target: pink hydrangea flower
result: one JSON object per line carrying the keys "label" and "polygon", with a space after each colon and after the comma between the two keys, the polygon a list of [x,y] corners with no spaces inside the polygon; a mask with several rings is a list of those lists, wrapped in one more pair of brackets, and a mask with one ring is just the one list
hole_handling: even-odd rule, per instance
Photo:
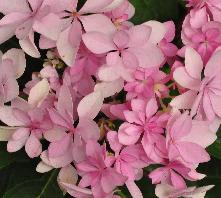
{"label": "pink hydrangea flower", "polygon": [[171,102],[171,106],[180,109],[191,109],[192,116],[196,116],[200,119],[213,121],[216,117],[221,118],[220,109],[220,96],[219,91],[220,74],[219,67],[221,61],[220,56],[221,52],[219,50],[214,53],[208,62],[205,67],[204,73],[203,75],[205,76],[202,80],[203,63],[199,54],[195,50],[191,48],[187,48],[185,58],[185,67],[181,67],[177,68],[174,72],[174,78],[177,83],[183,87],[189,89],[188,91],[183,93],[182,95],[178,96]]}

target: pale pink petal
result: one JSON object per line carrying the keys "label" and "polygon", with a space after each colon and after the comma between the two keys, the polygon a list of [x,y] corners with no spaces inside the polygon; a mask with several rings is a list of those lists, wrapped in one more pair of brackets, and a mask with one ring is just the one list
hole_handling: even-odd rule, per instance
{"label": "pale pink petal", "polygon": [[171,106],[178,109],[191,109],[194,102],[196,98],[197,94],[197,92],[195,91],[190,90],[180,95],[175,97],[170,103],[170,107]]}
{"label": "pale pink petal", "polygon": [[130,193],[133,198],[143,198],[142,192],[140,190],[134,181],[128,181],[127,180],[126,185]]}
{"label": "pale pink petal", "polygon": [[49,147],[48,148],[48,152],[49,158],[56,158],[61,156],[65,154],[70,147],[72,139],[72,135],[65,134],[67,135],[63,136],[61,140],[54,142],[50,143]]}
{"label": "pale pink petal", "polygon": [[121,6],[124,1],[125,0],[112,0],[112,3],[111,3],[107,6],[104,8],[100,10],[103,12],[109,12],[119,7],[120,6]]}
{"label": "pale pink petal", "polygon": [[20,40],[19,39],[19,43],[21,47],[24,51],[26,53],[31,56],[35,58],[39,58],[41,56],[34,42],[34,33],[32,32],[28,35],[30,36],[24,39]]}
{"label": "pale pink petal", "polygon": [[10,153],[19,151],[25,144],[28,138],[29,137],[16,141],[14,140],[9,140],[7,146],[7,151],[10,152]]}
{"label": "pale pink petal", "polygon": [[68,165],[68,166],[61,169],[58,175],[58,176],[57,180],[59,185],[64,189],[65,189],[65,186],[62,185],[62,183],[72,184],[76,185],[74,184],[77,184],[78,179],[78,175],[76,170],[72,165]]}
{"label": "pale pink petal", "polygon": [[31,105],[36,107],[41,105],[41,104],[45,99],[48,95],[49,94],[50,86],[47,80],[45,79],[42,80],[33,87],[30,91],[29,97],[28,99],[28,103]]}
{"label": "pale pink petal", "polygon": [[137,58],[139,62],[139,66],[143,68],[156,67],[160,67],[165,60],[164,54],[163,53],[158,47],[150,43],[143,48],[129,48],[128,51],[136,55]]}
{"label": "pale pink petal", "polygon": [[146,107],[146,115],[147,119],[151,118],[157,111],[159,107],[158,106],[157,102],[155,98],[153,98],[149,100]]}
{"label": "pale pink petal", "polygon": [[18,12],[15,12],[11,13],[7,15],[4,16],[0,21],[0,26],[13,25],[16,27],[17,26],[23,23],[29,18],[29,14],[25,13]]}
{"label": "pale pink petal", "polygon": [[177,147],[181,156],[183,159],[185,161],[189,163],[197,164],[205,162],[208,162],[210,160],[210,156],[209,155],[205,150],[205,149],[197,144],[188,142],[179,142],[177,145]]}
{"label": "pale pink petal", "polygon": [[128,32],[128,33],[130,37],[130,39],[129,46],[132,47],[142,46],[147,43],[150,37],[151,32],[151,28],[147,26],[143,25],[136,25],[138,26],[131,27]]}
{"label": "pale pink petal", "polygon": [[115,95],[115,94],[120,92],[123,89],[124,85],[124,81],[122,79],[118,79],[118,80],[111,82],[104,82],[96,84],[96,85],[94,89],[96,91],[100,91],[102,94],[104,98],[105,98]]}
{"label": "pale pink petal", "polygon": [[56,46],[56,42],[47,38],[43,36],[40,36],[39,44],[39,48],[42,49],[46,49],[55,48]]}
{"label": "pale pink petal", "polygon": [[104,66],[100,67],[100,68],[98,72],[98,75],[100,79],[100,80],[109,82],[111,81],[115,81],[119,79],[121,77],[119,73],[116,69],[115,67],[109,66]]}
{"label": "pale pink petal", "polygon": [[96,91],[84,97],[80,102],[77,109],[79,117],[85,117],[93,119],[95,118],[101,109],[103,102],[104,99],[102,93],[97,91]]}
{"label": "pale pink petal", "polygon": [[40,20],[37,20],[34,24],[33,29],[37,32],[51,40],[56,41],[58,38],[61,31],[61,22],[59,16],[53,13],[49,13],[48,15],[44,17]]}
{"label": "pale pink petal", "polygon": [[8,59],[12,60],[17,75],[16,76],[17,78],[21,77],[25,70],[26,66],[26,61],[24,52],[22,50],[13,48],[13,49],[8,50],[2,57],[4,59]]}
{"label": "pale pink petal", "polygon": [[11,138],[11,139],[16,141],[26,138],[28,138],[30,134],[30,129],[28,128],[18,128],[13,134]]}
{"label": "pale pink petal", "polygon": [[99,32],[91,32],[84,34],[82,38],[84,43],[88,49],[92,52],[96,54],[101,54],[109,52],[113,50],[116,50],[116,46],[114,44],[112,40],[109,36]]}
{"label": "pale pink petal", "polygon": [[12,37],[13,37],[16,27],[12,26],[2,26],[4,27],[0,27],[0,44],[4,43],[6,41]]}
{"label": "pale pink petal", "polygon": [[173,77],[176,82],[183,87],[186,88],[193,90],[199,90],[200,84],[200,80],[197,80],[188,75],[188,74],[184,67],[180,67],[176,69],[173,74]]}
{"label": "pale pink petal", "polygon": [[[197,120],[193,121],[193,126],[192,124],[191,132],[186,136],[182,138],[182,141],[185,141],[195,143],[205,148],[212,144],[217,138],[216,134],[210,130],[208,122],[204,121],[195,121]],[[200,142],[199,140],[200,138]]]}
{"label": "pale pink petal", "polygon": [[62,59],[68,66],[72,66],[74,63],[76,55],[78,51],[81,40],[82,34],[81,24],[76,20],[72,23],[72,26],[63,31],[60,35],[57,41],[57,48],[60,55]]}
{"label": "pale pink petal", "polygon": [[150,42],[154,44],[158,44],[164,37],[166,33],[167,29],[166,31],[166,27],[165,24],[161,23],[157,21],[150,21],[143,23],[143,25],[147,25],[147,26],[151,27],[152,30],[151,33],[149,40]]}
{"label": "pale pink petal", "polygon": [[137,126],[132,124],[126,123],[125,123],[120,126],[118,134],[119,142],[124,145],[132,145],[136,143],[139,139],[141,135],[142,130]]}
{"label": "pale pink petal", "polygon": [[191,77],[197,79],[201,80],[201,73],[203,69],[203,62],[201,57],[193,48],[189,48],[189,46],[186,50],[185,55],[185,66],[186,70]]}
{"label": "pale pink petal", "polygon": [[101,33],[107,34],[107,35],[111,36],[116,31],[116,27],[115,26],[108,17],[102,14],[92,14],[94,15],[82,16],[81,15],[80,19],[83,25],[86,32],[97,31]]}
{"label": "pale pink petal", "polygon": [[204,72],[205,76],[210,77],[211,77],[215,75],[221,71],[221,50],[217,50],[219,51],[214,52],[214,54],[213,54],[208,62],[205,67],[205,71]]}
{"label": "pale pink petal", "polygon": [[63,129],[55,128],[48,130],[43,133],[45,134],[43,134],[45,139],[50,142],[54,142],[58,141],[62,139],[66,133]]}
{"label": "pale pink petal", "polygon": [[80,13],[95,13],[108,6],[113,0],[96,0],[98,1],[91,0],[87,0],[85,4],[83,6],[80,11]]}
{"label": "pale pink petal", "polygon": [[12,12],[29,12],[30,10],[30,8],[29,8],[27,0],[9,0],[11,1],[5,0],[1,0],[0,3],[0,12],[1,12],[6,15],[7,14],[11,13]]}
{"label": "pale pink petal", "polygon": [[4,101],[5,103],[10,101],[16,98],[19,94],[19,88],[18,83],[15,78],[10,78],[10,77],[6,80],[5,84],[4,89],[5,94],[4,92]]}
{"label": "pale pink petal", "polygon": [[210,94],[209,96],[213,109],[217,116],[221,118],[221,105],[220,100],[221,102],[221,96],[218,96],[214,94]]}
{"label": "pale pink petal", "polygon": [[13,113],[13,111],[11,107],[3,106],[4,107],[0,107],[0,119],[1,121],[9,126],[22,126],[23,124],[23,123],[16,119]]}
{"label": "pale pink petal", "polygon": [[52,170],[53,168],[53,167],[48,165],[41,161],[37,166],[36,168],[36,172],[41,173],[46,173]]}
{"label": "pale pink petal", "polygon": [[25,150],[29,157],[32,158],[36,157],[40,155],[42,151],[42,146],[38,138],[36,138],[36,136],[32,134],[31,134],[27,141],[25,145]]}
{"label": "pale pink petal", "polygon": [[89,140],[95,140],[97,141],[100,137],[100,130],[97,124],[97,123],[92,120],[85,118],[80,118],[79,123],[76,129],[82,137],[86,143]]}

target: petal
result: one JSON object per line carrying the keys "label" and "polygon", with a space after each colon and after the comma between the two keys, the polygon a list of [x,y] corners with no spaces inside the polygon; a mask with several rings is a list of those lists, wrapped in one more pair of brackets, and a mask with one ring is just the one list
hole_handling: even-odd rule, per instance
{"label": "petal", "polygon": [[112,0],[112,3],[111,3],[107,6],[104,8],[100,10],[103,12],[109,12],[119,7],[120,6],[121,6],[124,1],[125,0]]}
{"label": "petal", "polygon": [[36,107],[41,105],[41,103],[45,100],[49,93],[50,87],[50,86],[47,80],[45,79],[42,80],[35,85],[30,91],[29,97],[28,99],[28,103],[31,105]]}
{"label": "petal", "polygon": [[136,25],[138,26],[134,26],[129,29],[128,33],[130,37],[130,41],[129,46],[132,47],[142,46],[146,43],[147,43],[150,37],[151,32],[151,28],[147,26],[143,25]]}
{"label": "petal", "polygon": [[157,102],[155,98],[153,98],[149,100],[146,107],[146,118],[148,119],[152,117],[157,111],[159,107],[158,108]]}
{"label": "petal", "polygon": [[142,131],[138,126],[131,124],[127,123],[125,123],[120,126],[118,134],[119,142],[124,145],[132,145],[136,143],[139,139],[141,135]]}
{"label": "petal", "polygon": [[74,63],[76,55],[78,51],[81,40],[82,34],[81,24],[77,21],[76,20],[71,24],[73,25],[62,32],[61,33],[57,41],[57,48],[60,55],[62,59],[68,66],[72,66]]}
{"label": "petal", "polygon": [[36,172],[41,173],[46,173],[52,170],[53,168],[53,167],[48,165],[43,162],[41,162],[37,165],[36,170]]}
{"label": "petal", "polygon": [[13,37],[16,27],[12,26],[2,26],[4,27],[0,27],[0,44],[1,44],[8,40],[12,37]]}
{"label": "petal", "polygon": [[89,140],[93,140],[98,141],[98,140],[100,137],[100,130],[97,124],[97,123],[92,120],[85,118],[80,118],[79,123],[76,129],[82,137],[85,142],[87,142]]}
{"label": "petal", "polygon": [[59,185],[61,185],[63,187],[62,183],[73,184],[75,185],[77,183],[78,179],[78,175],[76,169],[71,165],[68,166],[63,168],[62,168],[59,173],[58,176],[57,180],[58,180]]}
{"label": "petal", "polygon": [[27,38],[20,40],[19,39],[19,43],[21,47],[24,51],[26,53],[31,56],[35,58],[39,58],[41,56],[34,42],[34,34],[32,31]]}
{"label": "petal", "polygon": [[10,127],[6,127],[0,126],[0,141],[9,141],[9,140],[16,130],[16,128]]}
{"label": "petal", "polygon": [[195,79],[188,75],[188,74],[184,67],[179,67],[174,71],[173,76],[174,80],[180,85],[185,88],[186,88],[193,90],[197,90],[195,91],[199,90],[200,84],[200,80]]}
{"label": "petal", "polygon": [[105,98],[115,95],[115,94],[120,92],[123,89],[124,85],[124,81],[122,79],[118,79],[118,80],[111,82],[104,82],[96,84],[96,87],[95,85],[94,91],[100,91],[102,94],[104,98]]}
{"label": "petal", "polygon": [[128,51],[134,54],[137,58],[139,62],[139,66],[143,68],[154,67],[160,67],[165,60],[164,54],[162,52],[158,47],[150,43],[143,48],[129,48]]}
{"label": "petal", "polygon": [[11,13],[12,12],[29,12],[30,10],[29,6],[27,2],[27,0],[9,0],[11,1],[5,0],[1,0],[0,3],[0,12],[6,15],[7,14]]}
{"label": "petal", "polygon": [[35,21],[33,28],[35,31],[51,40],[56,41],[58,38],[61,31],[61,22],[60,17],[53,13],[49,13],[48,15],[44,17],[39,20]]}
{"label": "petal", "polygon": [[190,90],[180,95],[175,97],[170,103],[170,107],[171,106],[178,109],[191,109],[194,102],[196,98],[197,94],[197,92],[195,91]]}
{"label": "petal", "polygon": [[115,67],[109,66],[102,66],[98,71],[98,75],[100,79],[100,80],[109,82],[111,81],[115,81],[119,79],[120,77],[120,76],[119,72],[117,72]]}
{"label": "petal", "polygon": [[18,12],[14,12],[9,14],[8,14],[3,17],[0,21],[0,26],[14,25],[16,27],[21,24],[25,22],[29,17],[29,14],[25,13]]}
{"label": "petal", "polygon": [[96,54],[101,54],[109,52],[113,50],[116,50],[116,47],[113,42],[110,36],[104,34],[99,32],[90,32],[83,35],[83,41],[87,48],[92,52]]}
{"label": "petal", "polygon": [[103,33],[109,36],[113,35],[114,32],[115,34],[116,28],[115,26],[108,17],[102,14],[93,14],[91,15],[85,16],[81,16],[80,19],[86,32],[91,32],[96,31],[102,33]]}
{"label": "petal", "polygon": [[[190,142],[195,143],[205,148],[212,144],[217,138],[216,134],[210,130],[208,123],[209,122],[203,121],[199,121],[195,120],[194,122],[193,120],[193,124],[191,130],[191,131],[188,135],[183,138],[182,137],[182,141]],[[199,140],[200,138],[200,142]]]}
{"label": "petal", "polygon": [[18,83],[15,78],[11,78],[9,77],[6,81],[4,88],[5,94],[4,98],[5,102],[4,100],[5,103],[10,101],[16,98],[19,94],[19,88]]}
{"label": "petal", "polygon": [[11,107],[3,106],[5,107],[0,107],[0,119],[1,121],[9,126],[22,126],[23,124],[23,123],[16,119],[13,113],[13,109]]}
{"label": "petal", "polygon": [[186,70],[191,77],[197,79],[201,80],[201,75],[203,68],[203,62],[201,56],[192,48],[187,47],[185,54],[185,66]]}
{"label": "petal", "polygon": [[64,155],[70,148],[71,143],[72,139],[72,135],[65,134],[67,135],[63,136],[61,140],[54,142],[50,143],[50,144],[48,148],[48,152],[49,158],[56,158]]}
{"label": "petal", "polygon": [[42,150],[42,146],[38,138],[36,138],[36,136],[32,134],[31,134],[27,141],[25,145],[25,150],[29,157],[32,158],[37,157],[41,154]]}
{"label": "petal", "polygon": [[164,37],[166,34],[166,26],[164,24],[157,21],[152,21],[154,20],[143,23],[143,25],[145,25],[149,27],[151,27],[152,30],[151,33],[149,40],[150,42],[154,44],[158,44]]}
{"label": "petal", "polygon": [[22,76],[25,70],[26,66],[26,61],[24,52],[22,50],[13,48],[13,49],[8,50],[2,57],[4,59],[8,59],[12,60],[14,66],[16,70],[16,75],[17,73],[16,77],[18,78]]}
{"label": "petal", "polygon": [[113,0],[96,0],[98,1],[91,0],[87,0],[85,4],[83,6],[80,11],[82,13],[96,13],[109,5]]}
{"label": "petal", "polygon": [[180,155],[183,159],[185,161],[189,163],[196,164],[202,163],[204,162],[208,162],[210,160],[210,156],[209,155],[204,148],[200,146],[197,144],[189,142],[180,142],[177,144],[177,148],[179,151]]}
{"label": "petal", "polygon": [[80,102],[78,106],[77,110],[79,117],[85,117],[93,119],[95,118],[101,109],[103,102],[104,99],[102,93],[96,91],[84,97]]}
{"label": "petal", "polygon": [[205,71],[204,72],[205,76],[210,77],[211,77],[215,75],[221,71],[221,50],[217,50],[219,51],[214,52],[214,54],[213,54],[208,62],[205,67]]}
{"label": "petal", "polygon": [[25,144],[27,140],[27,138],[22,139],[17,141],[13,140],[9,140],[7,146],[7,151],[10,152],[10,153],[19,151]]}
{"label": "petal", "polygon": [[221,96],[218,96],[214,94],[210,94],[209,96],[213,109],[213,110],[219,118],[220,116],[221,118],[221,105],[220,100],[221,102]]}
{"label": "petal", "polygon": [[28,138],[30,134],[30,129],[26,128],[18,128],[13,134],[11,138],[13,138],[11,139],[17,141],[25,138]]}

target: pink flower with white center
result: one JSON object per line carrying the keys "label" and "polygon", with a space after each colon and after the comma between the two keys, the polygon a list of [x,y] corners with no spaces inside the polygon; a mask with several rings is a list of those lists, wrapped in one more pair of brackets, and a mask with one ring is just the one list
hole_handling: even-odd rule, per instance
{"label": "pink flower with white center", "polygon": [[16,5],[15,6],[11,6],[11,2],[10,2],[6,0],[2,0],[0,4],[0,12],[1,12],[6,15],[0,20],[0,43],[2,43],[6,41],[12,37],[13,35],[17,35],[16,36],[19,40],[20,45],[24,51],[28,54],[33,57],[38,58],[40,57],[40,54],[34,42],[34,36],[35,26],[38,21],[43,19],[44,17],[48,15],[50,9],[48,6],[44,6],[43,4],[43,0],[24,0],[18,1],[16,0],[12,2]]}
{"label": "pink flower with white center", "polygon": [[221,42],[221,24],[218,22],[212,21],[208,21],[207,14],[205,9],[201,9],[203,10],[197,11],[193,10],[185,19],[183,24],[182,35],[182,41],[185,45],[184,49],[187,47],[191,47],[195,49],[201,56],[203,60],[204,63],[208,63],[207,62],[215,50],[220,46]]}
{"label": "pink flower with white center", "polygon": [[[42,45],[45,45],[45,43],[54,43],[58,50],[59,54],[64,62],[69,66],[71,66],[74,64],[76,56],[80,46],[83,29],[87,32],[94,31],[98,29],[106,33],[111,34],[116,31],[115,25],[111,21],[108,17],[99,13],[110,11],[114,9],[120,5],[124,1],[110,0],[98,1],[94,2],[93,0],[87,0],[81,9],[78,12],[77,8],[78,0],[68,0],[64,1],[56,0],[46,0],[44,5],[48,5],[51,7],[51,11],[56,14],[58,18],[49,18],[44,22],[35,28],[44,36],[48,39],[43,38],[43,42]],[[53,23],[49,23],[53,20]],[[91,14],[96,13],[98,14]]]}
{"label": "pink flower with white center", "polygon": [[[207,162],[211,159],[209,155],[206,151],[201,145],[191,141],[191,138],[184,139],[191,133],[192,127],[192,120],[190,116],[186,112],[181,115],[171,117],[167,125],[167,134],[166,132],[167,145],[169,160],[171,161],[176,160],[180,160],[188,164],[197,165],[200,163]],[[199,130],[199,137],[201,137],[200,132]]]}
{"label": "pink flower with white center", "polygon": [[111,168],[112,163],[109,156],[107,156],[105,147],[100,146],[97,142],[92,141],[88,141],[86,145],[86,154],[87,158],[83,161],[77,164],[77,169],[82,178],[79,184],[80,187],[87,187],[91,186],[92,191],[94,196],[97,197],[105,197],[105,195],[111,193],[117,186],[121,186],[125,183],[126,179],[126,177],[125,177],[119,173],[113,168]]}
{"label": "pink flower with white center", "polygon": [[128,101],[134,98],[150,99],[156,96],[160,98],[161,98],[168,95],[168,91],[169,91],[166,85],[165,84],[168,80],[167,75],[161,71],[157,68],[147,68],[149,69],[138,68],[134,73],[134,78],[132,82],[128,82],[124,87],[124,90],[127,91],[127,99]]}
{"label": "pink flower with white center", "polygon": [[[176,69],[173,76],[176,82],[183,87],[189,89],[188,91],[174,98],[171,103],[171,106],[180,109],[191,109],[191,115],[194,116],[196,115],[198,119],[213,121],[217,118],[220,119],[221,117],[221,109],[220,102],[221,98],[220,91],[220,76],[221,54],[220,50],[216,51],[211,57],[205,67],[204,73],[202,73],[203,69],[203,63],[201,58],[199,54],[195,50],[191,48],[187,48],[185,58],[185,67],[180,67]],[[202,74],[204,76],[202,79]]]}
{"label": "pink flower with white center", "polygon": [[124,114],[127,121],[121,125],[119,129],[118,136],[120,143],[124,145],[132,145],[136,143],[141,139],[142,145],[148,157],[155,162],[161,162],[166,155],[166,141],[163,135],[164,131],[164,128],[168,118],[168,114],[156,115],[158,107],[156,100],[154,99],[149,100],[147,103],[140,99],[133,99],[131,102],[132,111],[124,111]]}

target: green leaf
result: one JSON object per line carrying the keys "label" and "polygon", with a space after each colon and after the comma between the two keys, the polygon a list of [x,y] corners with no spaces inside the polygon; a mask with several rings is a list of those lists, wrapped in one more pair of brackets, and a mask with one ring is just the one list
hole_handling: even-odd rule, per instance
{"label": "green leaf", "polygon": [[219,159],[221,159],[221,139],[217,139],[215,143],[208,148],[209,153],[213,156]]}
{"label": "green leaf", "polygon": [[50,197],[57,198],[61,198],[64,196],[63,195],[57,184],[57,174],[58,172],[56,170],[51,172],[41,179],[31,180],[26,181],[22,183],[18,184],[13,188],[9,190],[4,194],[3,198],[46,198]]}
{"label": "green leaf", "polygon": [[164,21],[173,20],[173,21],[181,23],[183,15],[183,13],[185,10],[178,0],[130,0],[131,3],[135,6],[136,10],[135,16],[132,20],[135,24],[139,24],[149,20],[158,20],[164,22]]}

